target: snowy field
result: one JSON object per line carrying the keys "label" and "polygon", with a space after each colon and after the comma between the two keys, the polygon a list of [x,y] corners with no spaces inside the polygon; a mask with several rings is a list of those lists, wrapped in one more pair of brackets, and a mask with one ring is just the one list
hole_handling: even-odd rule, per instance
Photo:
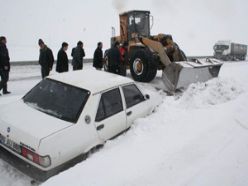
{"label": "snowy field", "polygon": [[[51,178],[41,185],[48,186],[183,186],[248,186],[248,180],[248,66],[247,62],[236,62],[223,64],[219,77],[204,83],[193,84],[182,94],[178,94],[174,96],[168,96],[162,91],[158,91],[163,98],[163,102],[156,112],[149,117],[136,120],[132,128],[126,133],[113,140],[106,143],[104,148],[90,156],[87,160],[78,164],[72,168]],[[10,76],[9,89],[13,94],[6,96],[0,96],[0,102],[1,106],[20,98],[32,87],[40,81],[40,70],[38,66],[28,66],[24,67],[13,67]],[[0,159],[0,186],[26,186],[30,185],[31,178],[27,177]],[[157,91],[154,87],[163,87],[159,76],[150,84],[140,84],[147,92]],[[88,64],[85,68],[91,68]]]}

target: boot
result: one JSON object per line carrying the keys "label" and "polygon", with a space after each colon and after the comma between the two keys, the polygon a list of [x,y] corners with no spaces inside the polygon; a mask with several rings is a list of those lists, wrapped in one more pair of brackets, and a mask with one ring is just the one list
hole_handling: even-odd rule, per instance
{"label": "boot", "polygon": [[6,83],[3,87],[3,94],[9,94],[12,93],[7,90],[7,85]]}
{"label": "boot", "polygon": [[3,94],[10,94],[12,92],[7,91],[3,91]]}

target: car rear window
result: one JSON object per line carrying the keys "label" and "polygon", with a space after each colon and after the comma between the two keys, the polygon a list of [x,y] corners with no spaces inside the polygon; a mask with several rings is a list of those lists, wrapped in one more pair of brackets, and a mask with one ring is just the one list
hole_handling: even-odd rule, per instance
{"label": "car rear window", "polygon": [[85,105],[90,94],[88,90],[81,89],[64,83],[49,79],[44,79],[38,84],[29,92],[23,97],[23,101],[28,105],[35,109],[55,117],[69,122],[76,123]]}

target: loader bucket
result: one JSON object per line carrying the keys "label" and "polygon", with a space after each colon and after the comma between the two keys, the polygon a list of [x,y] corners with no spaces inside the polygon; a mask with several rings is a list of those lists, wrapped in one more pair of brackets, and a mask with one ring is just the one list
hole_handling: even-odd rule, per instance
{"label": "loader bucket", "polygon": [[171,92],[175,92],[177,90],[182,90],[187,88],[190,84],[200,82],[204,82],[209,80],[210,79],[218,76],[222,63],[219,62],[215,60],[196,60],[198,61],[194,61],[188,62],[190,61],[177,62],[173,63],[165,68],[163,71],[162,75],[162,79],[165,86],[165,91]]}

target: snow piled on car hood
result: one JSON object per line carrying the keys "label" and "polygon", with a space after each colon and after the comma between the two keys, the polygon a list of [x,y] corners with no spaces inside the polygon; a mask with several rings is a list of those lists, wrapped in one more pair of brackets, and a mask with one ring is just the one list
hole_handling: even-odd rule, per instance
{"label": "snow piled on car hood", "polygon": [[174,186],[185,185],[196,186],[223,185],[227,186],[238,185],[244,186],[248,185],[248,157],[248,86],[247,79],[248,63],[237,63],[235,64],[225,64],[220,74],[220,77],[209,81],[205,83],[200,83],[192,85],[181,95],[171,96],[164,96],[162,105],[149,117],[136,120],[130,131],[114,140],[107,142],[104,148],[91,156],[85,161],[66,171],[61,173],[57,176],[51,178],[42,185],[49,186],[65,185],[84,186],[138,186],[142,185],[147,186],[163,186],[167,185]]}

